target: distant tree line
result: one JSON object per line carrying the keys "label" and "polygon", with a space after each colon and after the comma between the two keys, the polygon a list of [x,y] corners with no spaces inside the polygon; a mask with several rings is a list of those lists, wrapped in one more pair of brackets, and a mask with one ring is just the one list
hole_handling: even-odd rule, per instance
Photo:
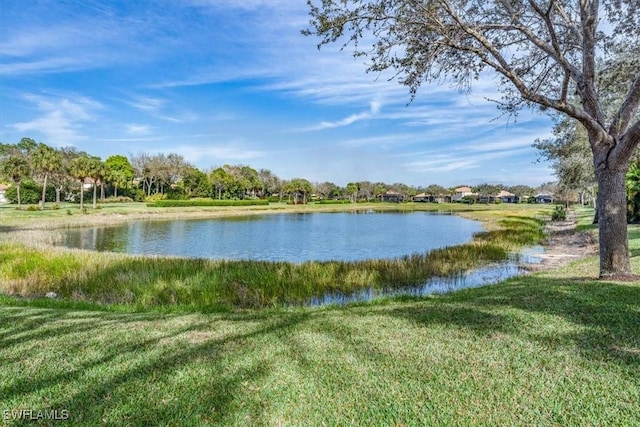
{"label": "distant tree line", "polygon": [[[268,169],[256,169],[247,165],[232,165],[226,164],[203,171],[191,164],[178,154],[152,154],[143,152],[127,157],[123,155],[113,155],[103,160],[98,157],[71,147],[52,147],[29,138],[22,138],[19,142],[12,144],[0,144],[0,181],[11,185],[6,198],[20,206],[24,204],[37,204],[44,210],[46,202],[77,201],[83,208],[86,199],[91,198],[92,206],[96,208],[98,202],[131,200],[136,201],[170,199],[185,200],[196,198],[209,198],[223,200],[267,199],[292,203],[305,203],[312,199],[329,200],[344,200],[354,203],[380,200],[385,193],[392,192],[399,194],[405,201],[420,193],[436,196],[453,195],[454,189],[435,184],[419,187],[398,183],[391,184],[367,181],[351,182],[343,187],[331,182],[312,183],[305,178],[282,179]],[[521,197],[531,196],[541,190],[524,185],[510,186],[483,184],[472,188],[479,193],[496,194],[503,189]]]}

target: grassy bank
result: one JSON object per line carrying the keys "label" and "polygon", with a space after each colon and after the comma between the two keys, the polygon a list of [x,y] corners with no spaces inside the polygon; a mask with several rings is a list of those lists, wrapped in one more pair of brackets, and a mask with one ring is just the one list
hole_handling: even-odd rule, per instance
{"label": "grassy bank", "polygon": [[[47,292],[54,292],[64,301],[36,303],[53,304],[99,303],[127,310],[142,310],[153,308],[184,311],[215,311],[239,308],[260,308],[302,302],[329,292],[347,293],[370,287],[378,288],[423,283],[428,277],[452,275],[486,263],[505,259],[509,251],[522,245],[533,244],[542,239],[542,221],[532,216],[540,214],[540,207],[534,210],[528,206],[479,206],[471,209],[466,205],[464,215],[486,221],[488,230],[477,235],[472,243],[393,259],[346,262],[307,262],[299,264],[280,262],[236,261],[128,256],[120,254],[65,250],[33,245],[51,227],[77,226],[75,215],[61,215],[57,212],[24,213],[22,226],[13,225],[13,240],[0,242],[0,291],[5,294],[31,298],[44,296]],[[126,207],[113,206],[110,216],[102,212],[92,215],[92,221],[118,221],[131,215],[140,215],[143,211],[137,206],[127,213]],[[402,205],[406,209],[428,209],[435,205]],[[459,205],[436,206],[441,209],[459,209]],[[247,211],[210,211],[216,214],[246,212]],[[382,206],[376,203],[375,208],[398,208],[398,205]],[[302,207],[308,210],[315,207]]]}
{"label": "grassy bank", "polygon": [[[597,259],[581,260],[564,269],[511,279],[495,286],[418,299],[399,299],[343,308],[269,310],[234,313],[197,314],[121,313],[0,306],[0,410],[67,411],[69,425],[448,425],[630,426],[640,424],[640,284],[597,281]],[[633,251],[640,249],[640,229],[633,226]],[[637,255],[632,261],[636,272],[640,266]]]}
{"label": "grassy bank", "polygon": [[[0,412],[6,425],[34,424],[15,420],[53,412],[68,418],[63,425],[365,425],[447,425],[632,426],[640,423],[640,284],[598,280],[598,259],[592,256],[560,269],[514,278],[494,286],[420,298],[399,298],[343,307],[279,309],[225,313],[134,313],[34,307],[18,299],[0,296]],[[640,226],[629,226],[632,268],[640,272]],[[484,210],[473,215],[495,218],[500,217]],[[61,422],[42,420],[37,425],[56,425]],[[582,226],[589,229],[585,212]],[[70,262],[78,255],[70,251]],[[488,229],[499,230],[498,223]]]}

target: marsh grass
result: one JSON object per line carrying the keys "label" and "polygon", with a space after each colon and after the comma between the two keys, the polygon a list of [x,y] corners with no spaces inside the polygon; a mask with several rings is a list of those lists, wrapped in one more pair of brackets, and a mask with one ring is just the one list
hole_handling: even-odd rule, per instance
{"label": "marsh grass", "polygon": [[[387,288],[419,284],[432,277],[452,276],[487,263],[506,259],[510,251],[520,246],[534,244],[542,238],[542,221],[532,217],[512,215],[502,216],[494,213],[495,217],[490,230],[477,234],[471,243],[408,255],[400,258],[346,262],[338,261],[293,263],[257,261],[228,261],[158,257],[148,257],[52,248],[46,240],[40,239],[40,246],[34,244],[42,233],[37,229],[13,233],[17,240],[0,242],[0,291],[5,294],[26,298],[40,298],[49,292],[55,292],[59,298],[139,310],[217,311],[241,308],[264,308],[304,302],[327,293],[349,293],[365,288]],[[31,241],[31,245],[24,244],[24,239]]]}

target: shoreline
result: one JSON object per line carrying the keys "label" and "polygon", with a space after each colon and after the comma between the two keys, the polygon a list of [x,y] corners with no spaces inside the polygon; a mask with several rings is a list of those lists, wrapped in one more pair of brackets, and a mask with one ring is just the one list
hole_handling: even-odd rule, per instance
{"label": "shoreline", "polygon": [[550,221],[546,223],[544,228],[548,235],[542,245],[545,251],[537,256],[543,260],[539,263],[522,265],[524,269],[531,273],[551,270],[565,266],[574,261],[592,256],[596,256],[599,251],[596,238],[591,232],[580,232],[576,231],[577,221],[575,214],[570,214],[566,220],[560,221]]}

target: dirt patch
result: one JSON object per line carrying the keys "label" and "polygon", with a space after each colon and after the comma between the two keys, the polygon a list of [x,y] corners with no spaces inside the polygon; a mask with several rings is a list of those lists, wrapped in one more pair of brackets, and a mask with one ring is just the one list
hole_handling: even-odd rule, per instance
{"label": "dirt patch", "polygon": [[577,221],[574,215],[570,214],[566,220],[549,222],[544,226],[548,236],[543,244],[545,248],[544,253],[539,255],[542,260],[540,264],[529,264],[524,266],[527,270],[534,271],[538,271],[552,269],[566,265],[575,260],[589,256],[597,255],[599,249],[596,241],[594,237],[591,233],[577,232],[576,227]]}

